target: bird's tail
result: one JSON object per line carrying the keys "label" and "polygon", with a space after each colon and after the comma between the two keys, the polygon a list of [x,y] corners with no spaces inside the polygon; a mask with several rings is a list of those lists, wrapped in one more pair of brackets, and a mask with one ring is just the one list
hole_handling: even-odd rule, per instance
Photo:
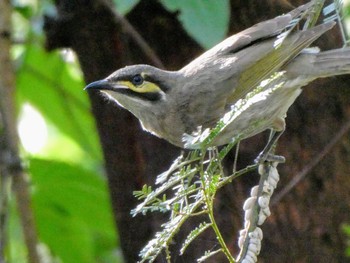
{"label": "bird's tail", "polygon": [[319,77],[328,77],[336,75],[350,74],[350,47],[346,47],[344,48],[336,49],[328,51],[321,52],[316,54],[316,58],[313,64],[318,71]]}
{"label": "bird's tail", "polygon": [[290,75],[292,77],[296,78],[299,76],[305,76],[310,80],[318,78],[328,77],[338,75],[350,74],[350,47],[346,47],[322,52],[315,51],[315,49],[311,49],[311,52],[303,52],[296,57],[290,64],[286,65],[286,70]]}

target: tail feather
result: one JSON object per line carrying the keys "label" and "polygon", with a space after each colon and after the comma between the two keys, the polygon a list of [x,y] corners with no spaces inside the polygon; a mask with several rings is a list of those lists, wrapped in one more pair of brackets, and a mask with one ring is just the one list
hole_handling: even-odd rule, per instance
{"label": "tail feather", "polygon": [[287,64],[286,70],[290,76],[307,76],[312,79],[327,77],[338,75],[350,74],[350,47],[335,49],[318,53],[302,53],[297,57],[288,65]]}
{"label": "tail feather", "polygon": [[350,47],[345,47],[347,48],[336,49],[328,51],[321,52],[317,54],[316,55],[316,59],[314,63],[315,68],[319,70],[321,75],[323,76],[320,77],[327,77],[331,76],[336,75],[350,74]]}

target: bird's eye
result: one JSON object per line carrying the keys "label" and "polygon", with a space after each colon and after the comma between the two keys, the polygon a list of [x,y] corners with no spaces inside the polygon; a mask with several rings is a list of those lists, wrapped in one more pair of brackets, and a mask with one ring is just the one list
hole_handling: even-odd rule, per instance
{"label": "bird's eye", "polygon": [[142,84],[144,80],[142,76],[139,74],[135,75],[134,75],[132,79],[132,83],[136,86],[140,85]]}

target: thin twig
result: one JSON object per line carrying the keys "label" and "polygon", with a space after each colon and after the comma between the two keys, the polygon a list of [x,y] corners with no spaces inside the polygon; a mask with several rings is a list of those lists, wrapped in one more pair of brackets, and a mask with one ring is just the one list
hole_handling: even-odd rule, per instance
{"label": "thin twig", "polygon": [[[235,261],[228,248],[223,238],[220,230],[218,226],[217,225],[214,215],[214,211],[213,204],[215,194],[212,193],[209,186],[210,182],[208,182],[208,178],[206,178],[206,174],[203,163],[204,163],[205,150],[204,149],[201,155],[203,159],[201,160],[200,165],[200,175],[202,183],[203,189],[203,194],[205,202],[208,212],[208,216],[210,220],[211,226],[221,247],[222,251],[225,255],[229,262],[231,263],[235,262]],[[216,158],[216,154],[215,157],[210,157],[214,159]],[[216,147],[214,151],[217,150]]]}
{"label": "thin twig", "polygon": [[243,175],[254,170],[258,167],[258,164],[254,164],[247,166],[240,170],[235,172],[232,174],[228,176],[224,177],[220,183],[218,183],[217,188],[219,189],[227,184],[231,182],[235,179],[242,175]]}
{"label": "thin twig", "polygon": [[323,149],[319,154],[314,157],[312,161],[301,170],[297,175],[293,177],[289,183],[277,194],[276,194],[271,203],[272,206],[276,204],[295,187],[306,175],[310,173],[311,170],[319,164],[322,160],[331,150],[340,140],[350,129],[350,120],[348,120],[342,127],[340,130],[330,141]]}
{"label": "thin twig", "polygon": [[235,155],[234,157],[233,170],[232,168],[233,172],[234,173],[235,173],[237,168],[238,157],[239,153],[240,141],[238,141],[236,145]]}

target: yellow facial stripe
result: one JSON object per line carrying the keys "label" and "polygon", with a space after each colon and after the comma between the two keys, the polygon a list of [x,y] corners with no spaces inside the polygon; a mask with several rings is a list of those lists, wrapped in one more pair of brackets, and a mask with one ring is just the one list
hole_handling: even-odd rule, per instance
{"label": "yellow facial stripe", "polygon": [[162,90],[157,85],[151,82],[145,81],[140,85],[138,86],[136,86],[129,81],[119,81],[118,84],[128,87],[131,90],[135,92],[142,93],[154,93],[159,92]]}

